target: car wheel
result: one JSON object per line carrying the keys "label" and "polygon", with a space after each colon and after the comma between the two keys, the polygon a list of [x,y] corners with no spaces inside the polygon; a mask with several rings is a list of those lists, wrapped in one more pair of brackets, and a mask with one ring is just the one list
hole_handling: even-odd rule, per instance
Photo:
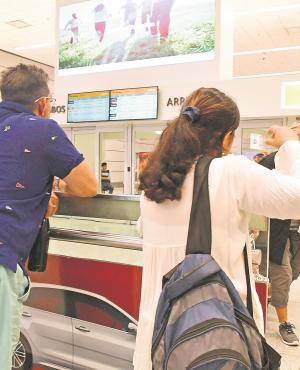
{"label": "car wheel", "polygon": [[12,363],[12,369],[25,370],[31,370],[32,368],[32,353],[30,345],[24,336],[21,333],[20,339],[13,354]]}

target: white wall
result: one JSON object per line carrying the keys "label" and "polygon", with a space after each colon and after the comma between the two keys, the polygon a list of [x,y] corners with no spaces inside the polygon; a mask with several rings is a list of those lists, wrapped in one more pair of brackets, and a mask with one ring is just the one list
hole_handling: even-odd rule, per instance
{"label": "white wall", "polygon": [[49,86],[51,90],[55,90],[54,89],[55,69],[51,66],[46,65],[26,58],[24,58],[15,54],[14,54],[0,50],[0,73],[7,68],[10,67],[14,66],[20,63],[29,64],[33,64],[43,69],[48,73],[49,77]]}
{"label": "white wall", "polygon": [[[91,76],[93,75],[77,76],[75,85],[70,78],[58,78],[55,90],[59,105],[67,105],[67,92],[92,90],[111,89],[118,87],[150,86],[156,84],[159,86],[159,114],[158,118],[161,120],[167,120],[176,116],[179,110],[178,106],[167,105],[169,97],[185,97],[194,90],[202,86],[219,88],[234,98],[238,105],[243,118],[259,117],[300,116],[300,109],[292,110],[287,110],[281,109],[281,83],[287,81],[300,80],[300,74],[296,75],[292,75],[267,77],[261,77],[246,79],[222,80],[215,81],[199,76],[193,79],[193,73],[189,73],[187,65],[184,74],[186,77],[185,81],[180,81],[172,82],[175,76],[169,75],[170,79],[166,81],[165,73],[160,73],[161,71],[157,69],[155,79],[146,71],[141,71],[138,80],[134,77],[138,75],[132,71],[127,72],[127,75],[121,74],[118,79],[112,79],[103,83],[102,74]],[[60,123],[66,123],[66,114],[61,114],[56,116]],[[131,75],[131,83],[127,78]],[[174,74],[176,70],[176,66],[172,66],[174,69]],[[179,69],[177,65],[177,74]],[[197,67],[201,69],[201,65]]]}

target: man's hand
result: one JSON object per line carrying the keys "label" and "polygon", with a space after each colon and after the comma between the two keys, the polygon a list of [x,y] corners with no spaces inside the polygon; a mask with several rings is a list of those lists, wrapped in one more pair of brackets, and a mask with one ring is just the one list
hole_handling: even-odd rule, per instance
{"label": "man's hand", "polygon": [[268,129],[268,137],[265,141],[265,143],[272,146],[276,148],[278,148],[284,143],[289,140],[299,140],[297,135],[294,131],[287,127],[279,126],[273,126]]}
{"label": "man's hand", "polygon": [[52,191],[50,199],[48,204],[48,208],[45,217],[48,218],[54,215],[56,212],[58,208],[59,204],[59,198],[55,195],[56,194]]}

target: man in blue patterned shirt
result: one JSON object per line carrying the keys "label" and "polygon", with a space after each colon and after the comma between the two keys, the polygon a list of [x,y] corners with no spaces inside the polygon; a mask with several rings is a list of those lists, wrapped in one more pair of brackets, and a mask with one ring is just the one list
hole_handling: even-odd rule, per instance
{"label": "man in blue patterned shirt", "polygon": [[97,191],[97,182],[95,177],[82,155],[78,152],[57,123],[49,118],[53,99],[48,88],[48,75],[41,69],[34,66],[21,64],[4,70],[0,84],[2,100],[0,104],[0,370],[11,370],[11,360],[13,351],[19,339],[22,305],[29,292],[29,282],[24,265],[38,233],[39,227],[44,217],[53,214],[57,205],[57,201],[54,194],[50,200],[54,175],[64,180],[65,190],[71,194],[79,196],[94,196]]}

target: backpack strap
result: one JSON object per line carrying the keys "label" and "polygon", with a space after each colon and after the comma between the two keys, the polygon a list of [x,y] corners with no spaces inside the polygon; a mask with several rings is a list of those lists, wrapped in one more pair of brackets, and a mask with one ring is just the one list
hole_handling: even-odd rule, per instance
{"label": "backpack strap", "polygon": [[[208,175],[210,163],[215,158],[208,156],[201,156],[198,160],[195,169],[194,180],[193,197],[190,217],[187,242],[186,251],[186,255],[191,254],[211,254],[211,219],[208,184]],[[253,318],[253,308],[250,278],[248,257],[246,244],[243,252],[244,258],[247,289],[247,309]]]}
{"label": "backpack strap", "polygon": [[245,245],[243,252],[245,266],[245,270],[247,287],[247,308],[249,312],[253,319],[253,305],[251,288],[250,277],[249,268],[249,264],[247,250],[247,246]]}
{"label": "backpack strap", "polygon": [[201,156],[198,160],[195,168],[194,179],[193,197],[190,217],[187,242],[186,251],[186,255],[191,254],[211,254],[211,218],[208,185],[208,175],[209,167],[213,157],[207,156]]}

